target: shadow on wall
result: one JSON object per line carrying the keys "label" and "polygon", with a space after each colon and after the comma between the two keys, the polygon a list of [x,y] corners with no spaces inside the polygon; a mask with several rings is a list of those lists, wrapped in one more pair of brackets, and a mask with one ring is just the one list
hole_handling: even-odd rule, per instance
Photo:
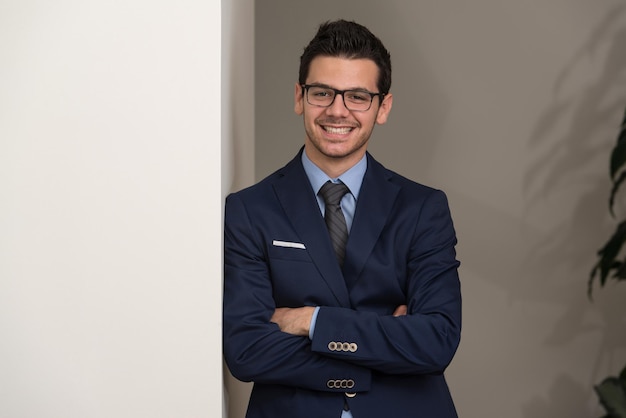
{"label": "shadow on wall", "polygon": [[569,376],[561,375],[556,380],[544,398],[535,398],[522,407],[523,416],[530,418],[566,417],[571,418],[589,418],[586,401],[589,395],[589,388],[585,387],[577,382]]}
{"label": "shadow on wall", "polygon": [[450,106],[450,101],[441,85],[441,77],[436,74],[429,61],[421,51],[423,42],[428,42],[415,19],[424,14],[420,2],[410,3],[374,2],[372,9],[367,15],[377,17],[370,28],[386,43],[392,58],[393,74],[392,90],[394,101],[388,124],[376,127],[368,148],[377,159],[391,169],[417,181],[433,185],[430,176],[433,170],[432,165],[437,163],[433,156],[439,147]]}
{"label": "shadow on wall", "polygon": [[[562,72],[554,88],[555,99],[535,128],[530,144],[530,155],[535,155],[525,177],[526,212],[529,216],[534,209],[551,201],[569,215],[554,224],[552,230],[542,233],[525,260],[529,280],[519,281],[511,291],[514,299],[525,300],[531,296],[535,301],[542,294],[546,301],[566,308],[545,342],[546,346],[561,347],[588,333],[602,336],[598,352],[589,356],[592,373],[588,387],[582,388],[567,376],[561,376],[553,384],[549,399],[532,399],[525,407],[525,417],[557,416],[555,402],[561,405],[576,405],[576,400],[587,399],[592,386],[607,375],[616,373],[613,355],[625,349],[626,310],[623,309],[626,289],[596,288],[594,292],[595,303],[586,298],[586,282],[594,261],[594,255],[613,231],[616,224],[608,215],[608,202],[610,183],[608,175],[610,151],[615,141],[626,99],[626,30],[624,23],[626,16],[626,6],[622,5],[615,8],[599,25],[586,44],[578,52]],[[568,82],[582,77],[590,78],[584,67],[589,62],[595,62],[601,57],[606,57],[601,73],[593,77],[596,81],[587,83],[587,87],[568,95]],[[577,405],[569,416],[582,416],[579,411],[585,411],[584,405]],[[558,128],[564,135],[555,134]],[[600,174],[597,167],[605,168]]]}

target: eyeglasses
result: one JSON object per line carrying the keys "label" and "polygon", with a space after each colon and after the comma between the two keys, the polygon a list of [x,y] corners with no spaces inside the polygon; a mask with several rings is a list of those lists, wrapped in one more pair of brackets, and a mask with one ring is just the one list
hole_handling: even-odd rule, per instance
{"label": "eyeglasses", "polygon": [[379,95],[381,102],[386,93],[375,93],[364,90],[340,90],[325,86],[301,84],[301,86],[305,92],[307,102],[311,105],[319,107],[329,107],[333,104],[335,99],[338,95],[342,96],[345,107],[349,110],[354,111],[366,111],[370,109],[374,97]]}

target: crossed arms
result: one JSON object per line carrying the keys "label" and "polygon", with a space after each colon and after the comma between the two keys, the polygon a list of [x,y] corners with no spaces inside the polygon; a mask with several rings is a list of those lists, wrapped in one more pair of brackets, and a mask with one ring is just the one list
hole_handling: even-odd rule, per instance
{"label": "crossed arms", "polygon": [[[277,308],[271,318],[270,321],[277,324],[282,332],[298,336],[302,336],[307,337],[310,333],[311,319],[315,310],[315,307],[301,307],[299,308]],[[400,305],[394,310],[393,317],[403,316],[407,314],[407,305]]]}
{"label": "crossed arms", "polygon": [[[233,375],[241,380],[293,386],[322,391],[330,391],[326,384],[329,378],[352,378],[355,382],[354,392],[369,390],[373,373],[406,375],[441,373],[451,361],[459,342],[461,308],[457,269],[454,251],[455,238],[445,196],[441,193],[432,193],[412,234],[406,269],[406,284],[402,298],[396,298],[395,307],[385,314],[372,310],[343,307],[333,304],[323,283],[310,290],[301,286],[321,280],[313,263],[277,257],[268,260],[267,243],[272,237],[259,225],[273,225],[272,233],[282,236],[293,234],[290,224],[279,214],[274,217],[266,208],[246,204],[239,195],[231,195],[227,201],[225,217],[224,346],[225,359]],[[332,349],[332,342],[352,341],[359,346],[355,352]],[[320,307],[313,340],[307,338],[315,305]],[[375,286],[385,286],[385,279],[370,278]]]}

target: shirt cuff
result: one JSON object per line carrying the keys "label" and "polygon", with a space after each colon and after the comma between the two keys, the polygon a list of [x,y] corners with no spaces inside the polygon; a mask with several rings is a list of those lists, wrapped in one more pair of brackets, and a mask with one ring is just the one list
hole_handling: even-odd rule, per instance
{"label": "shirt cuff", "polygon": [[318,307],[316,307],[311,319],[310,327],[309,332],[309,339],[311,340],[313,339],[314,331],[318,314],[320,309],[319,305]]}

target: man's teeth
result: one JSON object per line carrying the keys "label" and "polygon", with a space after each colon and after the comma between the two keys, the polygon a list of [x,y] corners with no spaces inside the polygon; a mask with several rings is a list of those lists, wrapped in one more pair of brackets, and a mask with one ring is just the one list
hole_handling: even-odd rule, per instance
{"label": "man's teeth", "polygon": [[323,128],[329,133],[334,134],[345,134],[349,133],[352,129],[353,128],[347,127],[331,127],[327,126]]}

